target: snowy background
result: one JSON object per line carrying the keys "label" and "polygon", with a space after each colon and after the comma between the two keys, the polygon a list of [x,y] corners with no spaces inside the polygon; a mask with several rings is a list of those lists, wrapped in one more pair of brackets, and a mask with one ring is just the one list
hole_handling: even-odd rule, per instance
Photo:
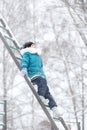
{"label": "snowy background", "polygon": [[[44,70],[46,74],[48,83],[50,90],[58,105],[60,110],[63,112],[63,116],[68,126],[73,130],[79,130],[78,125],[79,121],[82,129],[83,130],[87,129],[86,121],[87,123],[87,63],[87,0],[40,0],[42,1],[36,0],[14,0],[16,1],[10,0],[0,0],[0,15],[2,15],[8,24],[19,44],[20,47],[27,41],[32,41],[36,43],[38,47],[42,49],[42,56],[44,64]],[[7,100],[7,126],[8,130],[51,130],[49,121],[42,110],[25,81],[20,75],[20,73],[17,68],[11,57],[6,49],[3,45],[2,41],[0,39],[0,85],[0,100],[2,100],[5,96]],[[63,130],[62,126],[57,122],[60,130]],[[0,110],[2,109],[3,105],[0,105]],[[2,117],[0,117],[0,121],[2,121]]]}

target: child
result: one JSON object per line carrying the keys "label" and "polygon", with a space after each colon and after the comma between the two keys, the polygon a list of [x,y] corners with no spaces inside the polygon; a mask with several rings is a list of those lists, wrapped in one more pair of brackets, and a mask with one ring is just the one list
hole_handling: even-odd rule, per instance
{"label": "child", "polygon": [[[32,80],[30,81],[38,86],[38,94],[43,102],[44,104],[48,103],[48,104],[50,108],[53,112],[53,116],[54,118],[58,118],[60,116],[57,109],[57,105],[52,96],[47,85],[47,82],[45,74],[43,70],[43,64],[42,60],[40,56],[40,52],[36,47],[35,43],[31,42],[28,42],[24,44],[21,50],[21,53],[23,57],[22,59],[21,66],[22,67],[21,74],[23,76],[27,75]],[[48,102],[46,101],[50,101]]]}

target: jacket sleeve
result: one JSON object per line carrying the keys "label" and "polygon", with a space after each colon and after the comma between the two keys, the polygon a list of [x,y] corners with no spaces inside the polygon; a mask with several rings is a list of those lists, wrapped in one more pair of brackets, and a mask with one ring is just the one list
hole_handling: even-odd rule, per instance
{"label": "jacket sleeve", "polygon": [[43,62],[41,58],[41,66],[43,69]]}
{"label": "jacket sleeve", "polygon": [[29,66],[29,61],[30,61],[29,57],[29,53],[24,53],[23,58],[22,56],[21,67],[23,68],[27,68],[28,70]]}

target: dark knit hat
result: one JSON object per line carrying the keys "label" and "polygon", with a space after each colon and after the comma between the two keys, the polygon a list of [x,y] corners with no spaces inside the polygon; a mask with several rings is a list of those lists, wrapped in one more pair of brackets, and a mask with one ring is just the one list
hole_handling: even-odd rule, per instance
{"label": "dark knit hat", "polygon": [[22,49],[23,48],[31,47],[32,44],[36,44],[32,42],[27,42],[23,45]]}

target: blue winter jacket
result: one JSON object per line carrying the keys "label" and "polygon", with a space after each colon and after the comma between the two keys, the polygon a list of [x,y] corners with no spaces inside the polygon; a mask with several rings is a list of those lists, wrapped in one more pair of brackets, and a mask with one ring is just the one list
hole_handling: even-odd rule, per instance
{"label": "blue winter jacket", "polygon": [[44,77],[42,78],[46,78],[46,77],[43,70],[43,65],[42,60],[40,56],[41,55],[39,55],[36,53],[31,53],[27,51],[25,51],[25,54],[24,52],[21,64],[22,68],[27,68],[28,74],[28,75],[30,78],[32,80],[38,77],[39,76]]}

